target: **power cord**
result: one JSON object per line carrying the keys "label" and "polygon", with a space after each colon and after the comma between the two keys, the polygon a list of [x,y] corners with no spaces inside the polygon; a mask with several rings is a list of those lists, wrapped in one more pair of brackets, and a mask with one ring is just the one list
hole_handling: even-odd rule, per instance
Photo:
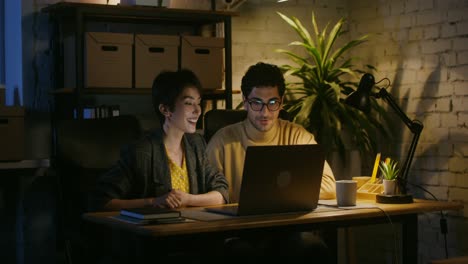
{"label": "power cord", "polygon": [[393,223],[390,216],[386,211],[381,208],[377,206],[374,208],[376,208],[383,212],[392,228],[393,232],[394,240],[394,250],[395,252],[394,263],[398,264],[400,259],[399,256],[399,250],[398,243],[397,232]]}
{"label": "power cord", "polygon": [[[378,206],[374,206],[362,207],[360,208],[373,209],[377,209],[383,212],[383,213],[387,219],[389,224],[390,224],[393,231],[394,249],[395,254],[394,258],[393,263],[398,264],[399,264],[400,260],[400,257],[398,243],[398,234],[395,226],[390,216],[385,210]],[[333,205],[324,203],[319,203],[320,205],[328,207],[337,208],[347,210],[352,210],[355,208],[350,208],[338,207],[337,205]]]}
{"label": "power cord", "polygon": [[[448,244],[447,240],[448,226],[446,217],[442,211],[440,211],[440,213],[441,217],[439,222],[441,233],[442,233],[444,237],[444,241],[445,255],[446,259],[448,259]],[[411,183],[407,181],[407,183],[413,186],[418,188],[432,196],[435,201],[439,201],[438,200],[434,194],[433,194],[425,188],[419,185]]]}

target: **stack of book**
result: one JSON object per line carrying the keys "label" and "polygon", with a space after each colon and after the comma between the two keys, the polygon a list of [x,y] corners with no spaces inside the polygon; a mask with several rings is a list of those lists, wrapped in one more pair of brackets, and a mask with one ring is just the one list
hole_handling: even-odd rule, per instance
{"label": "stack of book", "polygon": [[123,209],[120,211],[120,215],[115,216],[114,218],[128,223],[137,224],[153,224],[172,223],[181,222],[185,221],[185,218],[181,217],[181,212],[176,210],[165,208],[158,208],[146,207],[144,208],[135,208]]}
{"label": "stack of book", "polygon": [[[120,106],[118,105],[100,105],[98,106],[83,106],[82,109],[82,115],[84,119],[93,119],[108,118],[118,116],[120,115]],[[77,109],[74,109],[74,117],[76,120],[77,116]]]}

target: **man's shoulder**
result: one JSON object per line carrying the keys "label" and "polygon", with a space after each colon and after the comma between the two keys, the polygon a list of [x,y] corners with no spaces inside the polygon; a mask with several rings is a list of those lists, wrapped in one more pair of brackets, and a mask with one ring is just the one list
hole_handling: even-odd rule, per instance
{"label": "man's shoulder", "polygon": [[243,121],[231,124],[230,124],[220,129],[219,131],[222,131],[223,133],[227,133],[235,131],[238,131],[242,129],[244,120]]}
{"label": "man's shoulder", "polygon": [[296,130],[302,133],[306,133],[310,134],[302,125],[286,120],[281,119],[277,119],[279,120],[280,127],[283,128]]}
{"label": "man's shoulder", "polygon": [[289,138],[294,141],[295,144],[306,144],[315,143],[314,135],[304,128],[302,125],[286,120],[279,119],[279,121],[281,132],[284,136],[288,135]]}

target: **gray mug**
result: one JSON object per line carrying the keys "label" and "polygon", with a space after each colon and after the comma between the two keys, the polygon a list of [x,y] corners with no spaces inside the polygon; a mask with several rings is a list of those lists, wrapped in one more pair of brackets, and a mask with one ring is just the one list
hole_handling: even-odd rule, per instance
{"label": "gray mug", "polygon": [[336,182],[336,193],[337,205],[340,206],[355,206],[356,204],[357,182],[352,180],[339,180],[337,181]]}

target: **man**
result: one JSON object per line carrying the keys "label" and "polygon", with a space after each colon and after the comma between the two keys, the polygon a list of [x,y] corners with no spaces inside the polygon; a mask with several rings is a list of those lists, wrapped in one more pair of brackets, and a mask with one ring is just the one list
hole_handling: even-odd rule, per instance
{"label": "man", "polygon": [[[208,158],[218,169],[224,173],[229,185],[229,196],[232,203],[237,203],[239,199],[246,148],[255,145],[277,145],[316,144],[315,137],[301,126],[278,118],[282,104],[285,91],[285,81],[281,71],[277,66],[260,62],[250,67],[242,79],[241,87],[243,96],[244,107],[247,112],[247,117],[244,121],[224,127],[217,132],[211,139],[207,147]],[[234,251],[240,248],[245,249],[245,243],[254,244],[257,249],[250,251],[242,252],[248,255],[252,252],[258,252],[258,248],[267,248],[266,254],[304,254],[309,255],[320,254],[324,259],[323,263],[329,261],[328,250],[325,254],[326,247],[323,242],[311,233],[294,233],[276,234],[272,238],[271,236],[241,239],[237,239],[240,243],[229,245]],[[329,164],[325,162],[320,193],[320,199],[335,199],[335,180]],[[234,238],[229,241],[236,241]]]}
{"label": "man", "polygon": [[[224,127],[217,132],[211,139],[207,147],[207,154],[210,161],[224,173],[230,187],[229,194],[232,203],[238,202],[242,179],[245,155],[247,146],[258,145],[285,145],[308,144],[316,144],[315,137],[301,126],[278,118],[282,104],[285,91],[285,82],[281,71],[277,66],[260,62],[250,67],[243,78],[241,86],[243,97],[244,107],[247,112],[247,117],[244,121]],[[320,199],[335,199],[335,180],[330,165],[326,162],[324,167],[320,195]]]}

